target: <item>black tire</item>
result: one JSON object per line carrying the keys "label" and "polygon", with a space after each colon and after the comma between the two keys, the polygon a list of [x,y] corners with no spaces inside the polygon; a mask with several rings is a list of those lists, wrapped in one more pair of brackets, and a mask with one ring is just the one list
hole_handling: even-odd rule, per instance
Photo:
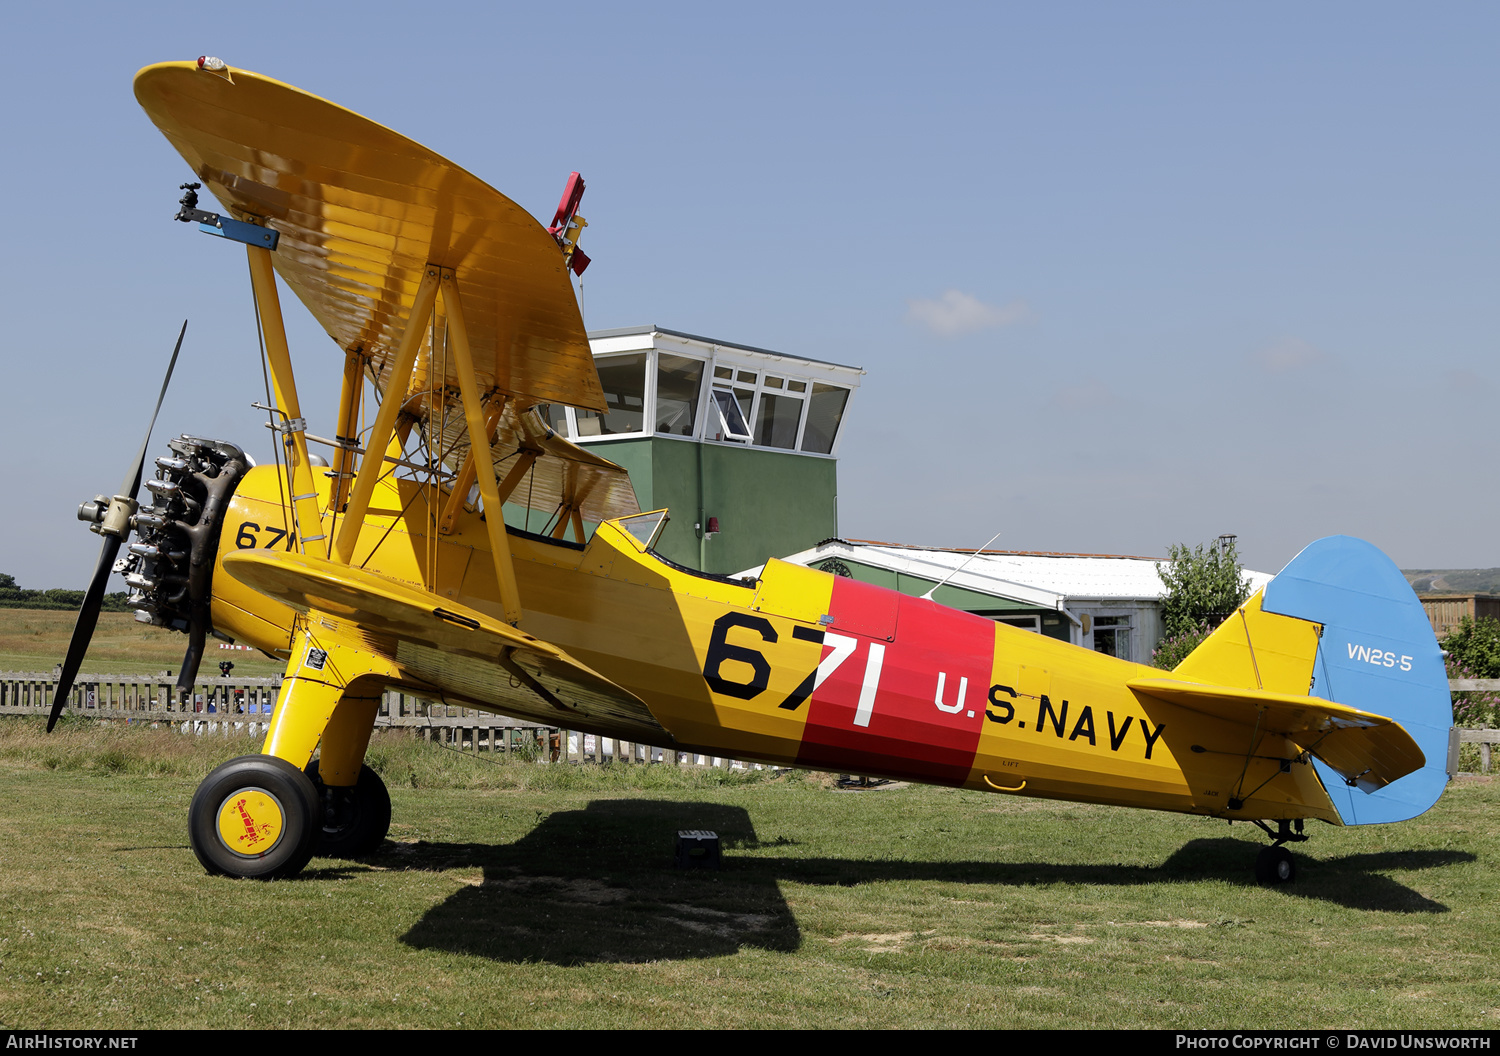
{"label": "black tire", "polygon": [[197,858],[209,874],[268,880],[292,877],[302,870],[315,852],[320,834],[317,792],[310,781],[293,765],[270,755],[236,757],[213,770],[194,793],[189,816],[190,842]]}
{"label": "black tire", "polygon": [[1295,880],[1295,860],[1288,850],[1281,846],[1263,848],[1257,858],[1255,870],[1257,881],[1262,884],[1271,885],[1290,883]]}
{"label": "black tire", "polygon": [[315,758],[304,771],[318,793],[321,840],[318,850],[319,855],[337,858],[361,858],[373,853],[385,839],[391,822],[391,804],[388,792],[381,778],[367,765],[362,765],[356,785],[351,788],[325,786],[320,779],[319,762]]}

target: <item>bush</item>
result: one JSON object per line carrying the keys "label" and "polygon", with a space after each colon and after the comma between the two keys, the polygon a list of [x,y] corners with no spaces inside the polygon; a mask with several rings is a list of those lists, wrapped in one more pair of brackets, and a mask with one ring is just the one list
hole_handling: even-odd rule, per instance
{"label": "bush", "polygon": [[1440,645],[1450,658],[1457,659],[1465,668],[1476,673],[1469,677],[1491,679],[1500,677],[1500,621],[1489,617],[1477,620],[1465,615],[1457,627],[1440,640]]}
{"label": "bush", "polygon": [[1157,571],[1167,589],[1161,600],[1160,609],[1163,622],[1163,637],[1153,654],[1152,666],[1170,670],[1179,663],[1231,613],[1250,596],[1250,588],[1239,561],[1233,536],[1206,545],[1200,544],[1190,549],[1185,543],[1169,547],[1169,563],[1157,563]]}
{"label": "bush", "polygon": [[[1457,627],[1440,640],[1440,645],[1447,654],[1446,663],[1448,679],[1500,679],[1500,622],[1492,618],[1475,619],[1465,615]],[[1461,692],[1453,694],[1454,720],[1459,726],[1488,727],[1500,723],[1500,695],[1486,692]]]}
{"label": "bush", "polygon": [[1165,670],[1173,670],[1212,633],[1212,628],[1204,624],[1187,633],[1174,637],[1163,638],[1152,653],[1151,666]]}

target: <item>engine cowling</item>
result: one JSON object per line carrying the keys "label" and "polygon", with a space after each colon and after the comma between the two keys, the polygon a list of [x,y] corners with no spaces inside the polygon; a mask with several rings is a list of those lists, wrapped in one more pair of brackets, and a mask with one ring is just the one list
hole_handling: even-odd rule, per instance
{"label": "engine cowling", "polygon": [[127,600],[136,607],[136,620],[183,631],[190,634],[189,654],[201,651],[205,636],[213,632],[211,621],[211,583],[223,520],[236,487],[251,463],[241,448],[233,444],[184,435],[168,442],[172,455],[155,459],[156,477],[144,483],[155,499],[151,506],[139,508],[132,519],[138,538],[115,566],[132,590]]}

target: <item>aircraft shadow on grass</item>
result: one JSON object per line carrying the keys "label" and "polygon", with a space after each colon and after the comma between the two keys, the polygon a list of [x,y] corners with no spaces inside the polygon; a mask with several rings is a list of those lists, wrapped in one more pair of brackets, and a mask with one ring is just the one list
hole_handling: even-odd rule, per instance
{"label": "aircraft shadow on grass", "polygon": [[[440,871],[465,867],[481,869],[482,878],[431,909],[402,938],[408,945],[470,954],[503,961],[565,964],[690,959],[731,954],[744,947],[790,952],[801,945],[800,929],[780,890],[781,882],[844,886],[902,880],[1017,886],[1048,884],[1138,885],[1211,879],[1253,887],[1252,863],[1259,844],[1230,837],[1192,840],[1156,867],[1109,864],[1066,865],[978,860],[925,861],[744,856],[732,852],[788,845],[787,839],[761,843],[745,809],[720,804],[608,799],[548,816],[523,839],[507,845],[428,843],[386,846],[372,863],[389,867]],[[1472,862],[1476,856],[1459,851],[1397,851],[1314,859],[1299,854],[1299,881],[1276,891],[1288,897],[1324,900],[1354,909],[1406,913],[1443,913],[1449,909],[1385,874]],[[726,853],[723,871],[673,868],[674,836],[680,829],[711,829],[719,834]]]}
{"label": "aircraft shadow on grass", "polygon": [[443,870],[463,866],[480,866],[484,877],[427,912],[402,940],[413,946],[467,953],[507,961],[543,961],[570,965],[595,961],[632,962],[721,956],[747,946],[780,951],[794,951],[801,943],[800,931],[772,871],[744,869],[726,859],[724,871],[673,868],[675,836],[679,830],[706,829],[716,832],[725,851],[760,847],[753,825],[745,809],[717,804],[604,799],[579,810],[552,813],[523,838],[509,845],[419,843],[380,857],[396,867]]}

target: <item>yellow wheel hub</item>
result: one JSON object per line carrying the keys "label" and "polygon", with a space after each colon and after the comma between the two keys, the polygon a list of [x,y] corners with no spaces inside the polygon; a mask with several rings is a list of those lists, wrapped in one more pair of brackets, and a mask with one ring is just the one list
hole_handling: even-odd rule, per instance
{"label": "yellow wheel hub", "polygon": [[283,807],[276,797],[261,788],[247,787],[235,791],[223,801],[218,811],[217,828],[220,841],[231,853],[244,858],[258,858],[271,851],[281,839],[285,827]]}

